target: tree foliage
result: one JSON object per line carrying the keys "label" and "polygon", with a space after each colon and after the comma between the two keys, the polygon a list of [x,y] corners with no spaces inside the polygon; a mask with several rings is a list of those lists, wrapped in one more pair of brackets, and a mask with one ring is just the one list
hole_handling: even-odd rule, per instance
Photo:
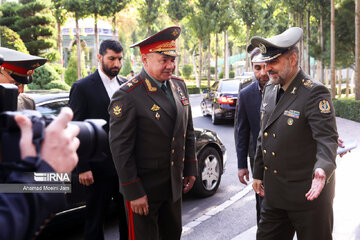
{"label": "tree foliage", "polygon": [[20,29],[18,32],[20,36],[24,42],[30,54],[35,55],[44,55],[44,50],[51,48],[55,46],[55,42],[53,38],[55,31],[53,24],[55,23],[55,19],[50,12],[50,2],[47,0],[20,0],[21,5],[22,6],[18,8],[17,13],[20,17],[15,24],[18,29]]}
{"label": "tree foliage", "polygon": [[19,29],[16,27],[15,22],[21,17],[17,14],[17,10],[21,7],[21,5],[15,2],[7,2],[2,5],[0,5],[0,10],[2,17],[1,15],[0,21],[0,25],[9,27],[11,29],[14,31],[18,31]]}
{"label": "tree foliage", "polygon": [[16,50],[21,52],[28,53],[27,49],[25,45],[18,34],[9,28],[5,26],[0,26],[0,32],[1,46],[4,47]]}
{"label": "tree foliage", "polygon": [[160,0],[139,0],[138,5],[139,18],[139,22],[145,26],[147,30],[147,35],[151,37],[152,32],[151,29],[156,20],[157,20],[160,6]]}
{"label": "tree foliage", "polygon": [[185,79],[189,79],[193,71],[193,66],[190,64],[185,64],[184,66],[183,64],[182,70],[182,74]]}
{"label": "tree foliage", "polygon": [[33,77],[33,82],[27,86],[30,89],[53,89],[70,90],[70,87],[66,84],[61,81],[60,76],[50,64],[47,63],[42,66],[34,70]]}
{"label": "tree foliage", "polygon": [[[78,76],[77,71],[78,67],[77,54],[77,47],[75,44],[72,48],[71,54],[66,71],[65,72],[65,81],[69,86],[73,86],[71,85],[78,80]],[[81,67],[81,77],[85,77],[87,74],[85,66],[85,60],[83,55],[82,54]]]}

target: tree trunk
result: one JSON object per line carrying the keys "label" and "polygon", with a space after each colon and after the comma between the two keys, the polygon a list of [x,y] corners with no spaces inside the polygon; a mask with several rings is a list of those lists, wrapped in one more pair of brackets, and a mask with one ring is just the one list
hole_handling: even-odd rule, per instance
{"label": "tree trunk", "polygon": [[[245,68],[246,70],[244,71],[249,72],[249,58],[248,53],[245,48],[246,57],[245,58]],[[249,44],[249,28],[246,24],[246,46],[250,45]]]}
{"label": "tree trunk", "polygon": [[113,21],[112,25],[114,26],[112,26],[113,30],[113,40],[116,40],[116,13],[113,13]]}
{"label": "tree trunk", "polygon": [[360,0],[355,0],[355,77],[354,81],[355,85],[355,98],[356,100],[360,100]]}
{"label": "tree trunk", "polygon": [[310,38],[310,10],[308,10],[307,13],[307,26],[306,43],[306,64],[305,64],[307,68],[307,72],[309,76],[311,72],[310,59],[310,48],[309,44]]}
{"label": "tree trunk", "polygon": [[207,58],[208,63],[208,67],[207,82],[208,88],[210,88],[211,72],[211,60],[210,62],[211,58],[211,35],[209,35],[208,51]]}
{"label": "tree trunk", "polygon": [[[324,51],[324,40],[323,23],[323,18],[321,14],[320,19],[320,24],[319,28],[320,34],[320,41],[321,53],[325,52]],[[324,60],[322,56],[320,59],[320,80],[323,84],[324,82]]]}
{"label": "tree trunk", "polygon": [[95,49],[93,58],[94,60],[95,65],[97,62],[97,55],[99,52],[99,43],[98,26],[98,14],[95,14],[94,17],[94,22],[95,20],[94,24],[95,38]]}
{"label": "tree trunk", "polygon": [[[303,36],[300,40],[299,55],[300,66],[303,68],[304,68],[304,38]],[[299,27],[303,29],[303,14],[301,13],[299,13]]]}
{"label": "tree trunk", "polygon": [[81,46],[80,37],[79,30],[80,32],[79,26],[79,22],[78,24],[79,18],[78,20],[77,14],[75,14],[76,26],[76,37],[77,53],[77,74],[78,80],[81,79],[82,75],[81,74]]}
{"label": "tree trunk", "polygon": [[341,98],[341,94],[342,86],[341,88],[342,80],[341,68],[339,68],[338,71],[338,98]]}
{"label": "tree trunk", "polygon": [[195,50],[194,50],[192,55],[193,71],[196,81],[196,85],[199,89],[200,85],[198,75],[197,73],[196,60],[195,56],[196,54]]}
{"label": "tree trunk", "polygon": [[216,33],[216,41],[215,56],[215,81],[219,80],[218,79],[218,68],[217,70],[218,66],[218,33]]}
{"label": "tree trunk", "polygon": [[[60,58],[59,59],[59,63],[62,67],[64,64],[63,53],[62,44],[62,40],[61,25],[60,21],[57,21],[57,28],[58,32],[57,41],[57,45]],[[65,82],[64,78],[64,74],[62,72],[61,77],[60,75],[62,81]],[[1,45],[1,40],[0,42],[0,47]]]}
{"label": "tree trunk", "polygon": [[201,77],[202,73],[201,75],[202,71],[202,41],[203,40],[199,39],[199,69],[198,73],[199,75],[198,86],[196,86],[200,88],[201,86],[201,82],[202,78]]}
{"label": "tree trunk", "polygon": [[62,67],[63,65],[63,59],[62,44],[62,38],[61,29],[61,25],[60,21],[57,21],[57,28],[58,32],[57,45],[60,57],[59,62],[61,65]]}
{"label": "tree trunk", "polygon": [[228,38],[227,31],[224,31],[224,40],[225,44],[224,55],[224,76],[222,76],[226,79],[230,78],[229,77],[229,55],[228,42]]}
{"label": "tree trunk", "polygon": [[349,77],[350,73],[350,69],[348,66],[346,73],[346,90],[345,93],[347,98],[349,95],[349,82],[350,78],[349,80],[350,76]]}
{"label": "tree trunk", "polygon": [[[179,76],[179,70],[180,56],[177,56],[175,60],[176,64],[175,73],[176,76]],[[175,43],[176,43],[176,52],[179,53],[180,47],[179,48],[180,44],[180,39],[182,38],[178,38]],[[178,20],[175,20],[175,25],[178,26],[179,26]],[[184,57],[183,55],[182,57]]]}
{"label": "tree trunk", "polygon": [[325,70],[325,85],[328,89],[329,85],[328,72],[328,71],[327,67],[326,66],[324,72]]}
{"label": "tree trunk", "polygon": [[331,94],[332,98],[335,98],[336,93],[335,80],[336,76],[335,75],[335,7],[334,0],[331,0]]}

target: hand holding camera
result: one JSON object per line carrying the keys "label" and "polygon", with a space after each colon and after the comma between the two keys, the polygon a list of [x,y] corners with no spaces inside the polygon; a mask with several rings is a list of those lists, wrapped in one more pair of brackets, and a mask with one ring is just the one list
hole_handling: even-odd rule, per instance
{"label": "hand holding camera", "polygon": [[[77,136],[80,130],[78,126],[71,124],[67,124],[71,121],[73,114],[70,108],[63,108],[57,118],[49,124],[45,131],[45,137],[42,143],[41,152],[40,156],[44,160],[57,172],[71,172],[78,162],[78,158],[76,151],[79,146],[80,142]],[[35,147],[32,143],[33,134],[32,123],[29,118],[22,115],[15,116],[15,120],[19,126],[21,133],[20,143],[21,157],[23,159],[30,156],[36,156],[36,151]]]}

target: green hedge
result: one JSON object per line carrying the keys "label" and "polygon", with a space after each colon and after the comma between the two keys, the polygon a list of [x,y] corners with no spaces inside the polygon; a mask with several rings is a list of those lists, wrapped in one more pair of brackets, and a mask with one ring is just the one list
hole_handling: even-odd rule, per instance
{"label": "green hedge", "polygon": [[355,121],[360,122],[360,101],[358,100],[351,99],[347,98],[343,98],[341,99],[333,99],[334,109],[335,107],[335,112],[336,116],[347,119]]}
{"label": "green hedge", "polygon": [[201,90],[200,92],[200,88],[196,87],[197,86],[193,86],[189,85],[191,86],[187,86],[188,92],[190,94],[197,94],[202,93],[202,90],[207,89],[207,87],[203,86],[202,85]]}

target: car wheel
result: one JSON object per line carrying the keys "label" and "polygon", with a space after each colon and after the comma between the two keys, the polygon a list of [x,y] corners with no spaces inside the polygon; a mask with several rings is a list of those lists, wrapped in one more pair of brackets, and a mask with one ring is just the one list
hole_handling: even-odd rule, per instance
{"label": "car wheel", "polygon": [[202,150],[198,156],[198,161],[199,165],[198,172],[198,176],[194,184],[193,189],[193,194],[194,194],[200,197],[205,197],[212,196],[217,190],[219,186],[221,179],[222,167],[221,158],[217,150],[212,147],[207,147],[203,150]]}
{"label": "car wheel", "polygon": [[214,125],[219,124],[220,120],[217,116],[216,118],[215,111],[215,109],[213,105],[212,110],[211,118],[212,122]]}
{"label": "car wheel", "polygon": [[204,100],[203,100],[200,105],[202,114],[205,118],[206,115],[207,117],[208,115],[206,108],[206,104]]}

